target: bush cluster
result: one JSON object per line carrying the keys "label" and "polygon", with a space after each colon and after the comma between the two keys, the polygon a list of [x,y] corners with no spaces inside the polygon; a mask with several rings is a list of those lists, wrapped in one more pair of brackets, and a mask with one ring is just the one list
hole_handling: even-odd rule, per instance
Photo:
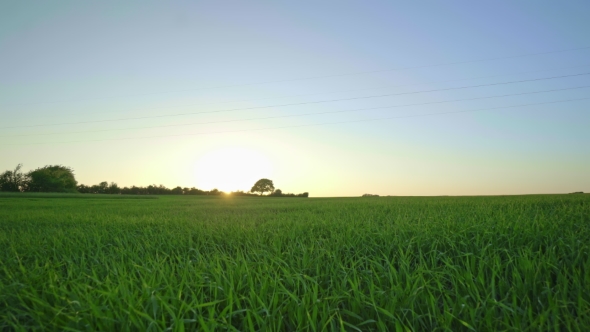
{"label": "bush cluster", "polygon": [[22,173],[21,169],[22,165],[20,164],[12,171],[8,170],[0,175],[0,191],[17,192],[76,192],[76,187],[77,183],[72,169],[68,167],[60,165],[48,165],[26,173]]}
{"label": "bush cluster", "polygon": [[308,197],[310,193],[306,192],[298,194],[288,193],[284,193],[279,189],[277,189],[270,194],[267,196],[274,197]]}

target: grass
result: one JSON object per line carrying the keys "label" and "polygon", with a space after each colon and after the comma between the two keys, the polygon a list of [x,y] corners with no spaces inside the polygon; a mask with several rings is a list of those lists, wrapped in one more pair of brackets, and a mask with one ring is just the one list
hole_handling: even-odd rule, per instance
{"label": "grass", "polygon": [[115,195],[93,194],[65,193],[42,193],[28,192],[24,193],[16,192],[0,192],[0,199],[4,198],[35,199],[61,198],[80,199],[157,199],[159,196],[145,195]]}
{"label": "grass", "polygon": [[590,194],[498,197],[414,197],[281,199],[201,197],[162,197],[156,200],[55,199],[51,200],[0,199],[0,290],[0,330],[45,330],[238,331],[502,331],[587,331],[590,327]]}

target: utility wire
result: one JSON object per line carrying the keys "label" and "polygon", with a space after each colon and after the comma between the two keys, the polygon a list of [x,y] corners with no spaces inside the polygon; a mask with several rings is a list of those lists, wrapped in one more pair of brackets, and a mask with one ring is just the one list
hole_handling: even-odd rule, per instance
{"label": "utility wire", "polygon": [[60,103],[93,100],[98,100],[114,98],[119,98],[139,96],[180,92],[216,89],[258,85],[274,83],[278,83],[298,81],[315,79],[341,77],[387,72],[436,67],[490,61],[516,58],[542,55],[569,52],[589,49],[590,46],[577,48],[560,50],[525,54],[481,59],[425,65],[404,67],[367,71],[339,74],[316,76],[311,76],[307,77],[276,80],[239,84],[207,87],[188,89],[160,92],[155,92],[106,97],[52,101],[2,105],[0,106],[7,106],[28,105],[50,103]]}
{"label": "utility wire", "polygon": [[378,107],[334,111],[316,112],[275,116],[260,117],[240,119],[203,122],[199,122],[184,124],[161,125],[155,126],[117,128],[94,130],[67,132],[40,133],[13,135],[0,135],[0,137],[23,137],[38,136],[59,135],[63,135],[83,133],[89,133],[115,131],[144,129],[163,128],[197,125],[204,124],[211,124],[237,122],[283,118],[330,114],[364,111],[369,110],[396,108],[402,107],[427,105],[476,100],[525,95],[559,91],[572,90],[586,88],[590,87],[590,85],[557,89],[556,89],[519,93],[470,98],[420,103],[398,105]]}
{"label": "utility wire", "polygon": [[339,101],[356,100],[374,98],[403,95],[415,94],[433,92],[454,90],[480,87],[501,85],[537,81],[589,75],[590,73],[578,73],[580,74],[565,75],[541,78],[522,80],[504,82],[487,84],[474,85],[448,88],[417,91],[400,93],[386,94],[359,97],[343,98],[317,101],[296,103],[291,103],[257,107],[239,108],[222,110],[182,113],[151,116],[120,118],[116,119],[70,122],[48,124],[0,127],[0,129],[25,128],[77,124],[98,123],[120,121],[144,119],[182,116],[209,113],[231,112],[233,111],[259,109],[287,106],[293,106],[315,104]]}
{"label": "utility wire", "polygon": [[546,102],[525,104],[488,108],[469,110],[432,113],[413,115],[387,117],[367,119],[333,122],[327,122],[312,124],[286,126],[251,129],[225,131],[198,133],[154,136],[134,137],[108,139],[90,140],[53,142],[4,144],[5,145],[36,145],[51,144],[76,143],[111,141],[143,139],[162,138],[192,136],[242,132],[259,131],[294,128],[318,126],[338,124],[343,124],[365,122],[395,119],[421,117],[454,114],[474,112],[521,107],[560,103],[564,102],[586,100],[590,99],[590,97],[584,98],[570,99]]}
{"label": "utility wire", "polygon": [[[586,67],[590,66],[590,64],[586,64],[580,65],[537,70],[517,72],[506,74],[492,75],[448,80],[432,81],[408,84],[386,85],[376,87],[357,89],[338,90],[325,92],[321,92],[290,95],[275,97],[250,99],[218,102],[191,104],[172,106],[164,106],[136,109],[136,111],[141,110],[149,110],[169,108],[194,107],[214,105],[233,103],[239,103],[257,101],[279,99],[306,96],[329,94],[338,93],[363,91],[412,86],[422,85],[436,83],[442,83],[463,81],[496,77],[511,76],[515,75],[550,71],[575,68]],[[100,114],[120,112],[125,110],[103,111]],[[54,117],[54,115],[34,115],[38,118],[49,117]],[[81,113],[71,113],[61,113],[61,115],[77,115]],[[16,120],[30,117],[28,116],[18,118],[9,118],[9,120]],[[85,113],[83,115],[94,114],[95,112]]]}

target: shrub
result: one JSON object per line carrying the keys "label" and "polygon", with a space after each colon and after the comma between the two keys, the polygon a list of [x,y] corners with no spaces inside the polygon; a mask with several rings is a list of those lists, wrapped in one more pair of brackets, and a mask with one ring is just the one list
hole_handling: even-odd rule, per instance
{"label": "shrub", "polygon": [[26,191],[39,192],[77,192],[77,182],[75,179],[74,174],[72,169],[68,167],[59,165],[49,165],[37,169],[28,173],[27,175],[29,179],[27,184]]}

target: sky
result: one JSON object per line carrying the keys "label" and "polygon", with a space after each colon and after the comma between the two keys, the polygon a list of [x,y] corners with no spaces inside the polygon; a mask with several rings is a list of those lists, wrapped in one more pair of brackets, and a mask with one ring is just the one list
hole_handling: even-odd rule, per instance
{"label": "sky", "polygon": [[321,1],[99,1],[3,1],[0,5],[0,172],[22,163],[25,171],[56,163],[73,168],[78,182],[89,185],[108,180],[121,186],[160,184],[170,187],[196,187],[203,190],[248,191],[259,178],[270,178],[282,192],[309,192],[311,197],[377,195],[506,195],[590,191],[590,26],[588,1]]}

